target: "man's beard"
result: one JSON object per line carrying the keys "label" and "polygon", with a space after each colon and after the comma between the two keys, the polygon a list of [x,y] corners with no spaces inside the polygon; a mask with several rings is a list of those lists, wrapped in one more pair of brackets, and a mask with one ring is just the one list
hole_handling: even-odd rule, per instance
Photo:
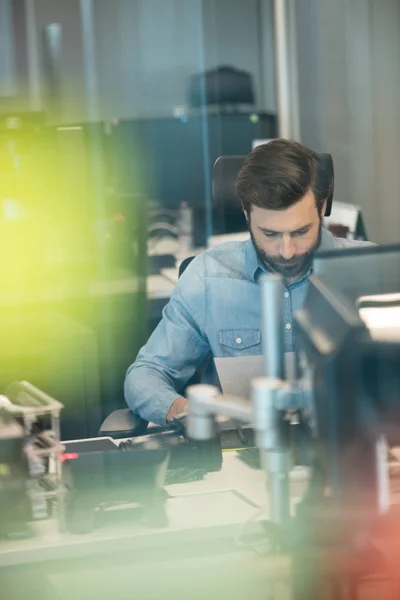
{"label": "man's beard", "polygon": [[300,279],[310,271],[315,254],[319,247],[321,242],[322,230],[322,224],[320,222],[317,240],[313,246],[308,251],[289,260],[286,260],[282,258],[270,256],[258,245],[250,227],[250,233],[253,244],[259,259],[265,268],[271,272],[280,274],[286,279]]}

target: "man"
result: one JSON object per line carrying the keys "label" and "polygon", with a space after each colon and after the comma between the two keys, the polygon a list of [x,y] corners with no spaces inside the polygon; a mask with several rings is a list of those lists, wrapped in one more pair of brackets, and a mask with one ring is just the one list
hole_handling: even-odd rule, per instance
{"label": "man", "polygon": [[284,351],[294,351],[293,330],[293,315],[303,304],[307,292],[308,276],[316,250],[348,247],[363,243],[336,238],[321,225],[329,192],[323,185],[318,156],[312,151],[298,143],[286,140],[276,140],[257,147],[248,156],[237,178],[237,190],[248,225],[251,239],[245,242],[231,242],[203,252],[192,261],[181,277],[163,313],[163,318],[127,373],[125,384],[126,401],[133,411],[149,421],[164,424],[186,410],[187,402],[183,395],[186,384],[211,353],[215,357],[261,354],[261,313],[258,280],[263,271],[283,274],[284,280]]}

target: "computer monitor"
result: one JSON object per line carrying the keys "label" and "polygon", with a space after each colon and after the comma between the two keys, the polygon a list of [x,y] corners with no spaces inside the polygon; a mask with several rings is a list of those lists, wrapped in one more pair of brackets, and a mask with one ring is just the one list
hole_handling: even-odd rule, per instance
{"label": "computer monitor", "polygon": [[368,245],[344,249],[318,252],[314,260],[313,273],[327,284],[334,290],[340,293],[352,303],[356,303],[361,297],[387,294],[395,294],[400,292],[400,244],[378,246]]}

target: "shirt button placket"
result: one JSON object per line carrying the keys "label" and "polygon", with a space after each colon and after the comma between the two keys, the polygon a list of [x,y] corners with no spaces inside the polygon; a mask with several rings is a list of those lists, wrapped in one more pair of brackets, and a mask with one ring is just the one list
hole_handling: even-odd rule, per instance
{"label": "shirt button placket", "polygon": [[290,292],[285,288],[284,295],[284,316],[285,330],[284,337],[285,341],[284,346],[284,351],[293,351],[292,321],[292,312]]}

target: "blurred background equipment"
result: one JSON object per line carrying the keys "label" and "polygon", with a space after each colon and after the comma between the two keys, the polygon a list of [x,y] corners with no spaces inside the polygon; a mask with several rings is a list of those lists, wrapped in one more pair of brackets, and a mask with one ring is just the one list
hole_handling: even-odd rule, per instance
{"label": "blurred background equipment", "polygon": [[210,70],[204,73],[193,75],[190,81],[188,94],[190,106],[194,108],[217,107],[222,113],[234,109],[238,110],[242,106],[255,106],[255,101],[254,88],[251,74],[240,70],[231,66],[220,66],[215,69]]}
{"label": "blurred background equipment", "polygon": [[[167,507],[168,495],[163,487],[174,482],[182,483],[204,479],[208,473],[220,470],[222,465],[221,445],[218,434],[205,443],[195,443],[187,438],[184,420],[172,422],[166,429],[157,428],[151,433],[119,441],[105,437],[64,442],[64,453],[61,457],[63,462],[63,475],[66,488],[65,509],[65,521],[67,529],[74,533],[88,533],[101,528],[105,521],[104,512],[119,505],[124,505],[131,510],[126,519],[134,522],[138,520],[151,529],[169,526]],[[132,504],[136,509],[132,515]]]}
{"label": "blurred background equipment", "polygon": [[[215,160],[222,155],[235,155],[250,152],[253,138],[276,138],[276,115],[258,111],[250,112],[235,111],[231,112],[221,112],[203,115],[187,113],[183,118],[166,118],[131,120],[118,120],[111,125],[111,136],[113,169],[117,179],[116,188],[124,193],[137,189],[139,173],[141,183],[146,191],[146,197],[152,201],[152,205],[161,212],[174,211],[176,223],[179,217],[179,208],[183,202],[188,204],[194,214],[193,247],[205,246],[206,242],[206,209],[205,198],[211,194],[210,174]],[[238,216],[234,222],[212,205],[212,231],[216,234],[238,231]],[[204,151],[204,134],[205,120],[207,129],[207,152]]]}
{"label": "blurred background equipment", "polygon": [[[27,379],[64,402],[63,437],[82,437],[95,435],[104,416],[110,409],[123,405],[123,381],[126,369],[147,336],[146,312],[146,249],[147,205],[138,185],[134,193],[118,194],[111,185],[112,175],[109,160],[109,140],[101,124],[51,127],[44,124],[42,115],[13,114],[3,117],[0,133],[2,156],[0,161],[1,197],[1,254],[9,258],[1,262],[0,327],[3,339],[0,390],[12,379]],[[97,153],[104,173],[100,199],[93,185],[93,153]],[[100,144],[93,148],[90,137],[95,134]]]}
{"label": "blurred background equipment", "polygon": [[29,471],[26,457],[23,450],[24,440],[24,429],[18,422],[1,407],[0,412],[0,528],[0,539],[10,533],[18,533],[32,517],[26,491],[26,483]]}
{"label": "blurred background equipment", "polygon": [[63,407],[60,403],[26,381],[16,382],[9,384],[5,395],[0,398],[0,538],[13,539],[29,538],[33,535],[31,524],[35,519],[44,519],[54,516],[62,523],[63,515],[63,495],[59,457],[61,452],[60,435],[60,414]]}

